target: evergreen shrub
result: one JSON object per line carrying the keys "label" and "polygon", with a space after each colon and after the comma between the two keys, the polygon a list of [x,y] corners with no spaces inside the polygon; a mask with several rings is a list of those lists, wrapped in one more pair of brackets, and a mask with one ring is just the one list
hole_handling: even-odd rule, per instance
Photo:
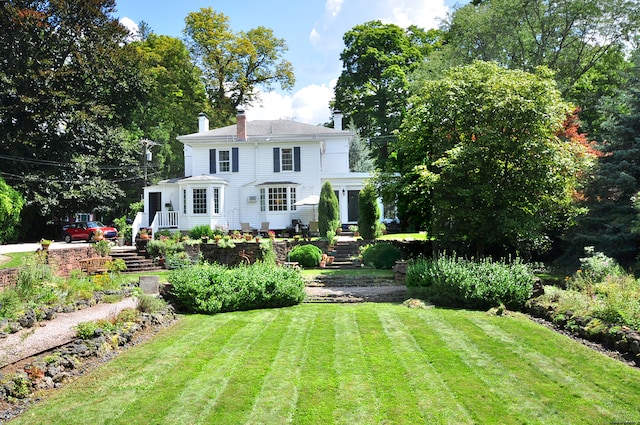
{"label": "evergreen shrub", "polygon": [[290,251],[289,256],[289,260],[294,262],[298,262],[302,267],[317,267],[322,259],[322,252],[319,248],[314,245],[310,244],[304,245],[297,245]]}
{"label": "evergreen shrub", "polygon": [[396,261],[402,259],[402,253],[399,248],[389,243],[383,243],[385,242],[366,246],[362,253],[364,265],[370,267],[377,269],[392,269],[394,266]]}
{"label": "evergreen shrub", "polygon": [[419,260],[409,265],[406,277],[407,292],[410,297],[424,298],[437,305],[449,307],[458,307],[478,309],[487,309],[503,305],[507,308],[514,310],[522,309],[532,293],[535,276],[532,270],[518,259],[511,263],[501,262],[495,262],[490,259],[484,259],[475,261],[449,256],[443,256],[436,259],[425,259]]}
{"label": "evergreen shrub", "polygon": [[300,303],[305,298],[304,282],[299,272],[293,268],[281,267],[260,262],[244,267],[230,268],[217,264],[203,264],[172,271],[168,279],[172,286],[168,297],[180,311],[206,314],[263,308],[285,307]]}

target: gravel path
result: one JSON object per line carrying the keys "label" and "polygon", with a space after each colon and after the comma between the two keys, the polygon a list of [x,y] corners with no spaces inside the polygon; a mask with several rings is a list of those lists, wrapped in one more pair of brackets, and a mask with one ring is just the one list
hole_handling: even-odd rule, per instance
{"label": "gravel path", "polygon": [[75,339],[75,331],[74,326],[81,322],[92,321],[116,316],[122,310],[126,308],[135,308],[136,300],[130,296],[116,303],[100,303],[94,306],[68,313],[58,313],[53,320],[40,322],[40,327],[23,329],[0,340],[0,368],[47,350],[69,343]]}

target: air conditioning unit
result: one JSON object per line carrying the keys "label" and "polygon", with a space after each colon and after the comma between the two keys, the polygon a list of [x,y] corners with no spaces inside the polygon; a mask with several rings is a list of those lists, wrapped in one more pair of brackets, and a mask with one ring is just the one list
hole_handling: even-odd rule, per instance
{"label": "air conditioning unit", "polygon": [[257,196],[253,195],[249,196],[248,196],[247,200],[249,203],[253,203],[257,202]]}

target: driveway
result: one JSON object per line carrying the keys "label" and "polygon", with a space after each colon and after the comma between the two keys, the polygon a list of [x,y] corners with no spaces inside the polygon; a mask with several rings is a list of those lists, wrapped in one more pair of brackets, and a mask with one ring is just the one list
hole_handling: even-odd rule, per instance
{"label": "driveway", "polygon": [[[42,248],[40,243],[23,243],[19,244],[12,244],[0,245],[0,254],[20,252],[34,252]],[[64,247],[68,247],[72,245],[80,244],[84,244],[87,242],[76,242],[71,244],[67,244],[64,242],[54,242],[50,245],[49,249],[59,249]]]}

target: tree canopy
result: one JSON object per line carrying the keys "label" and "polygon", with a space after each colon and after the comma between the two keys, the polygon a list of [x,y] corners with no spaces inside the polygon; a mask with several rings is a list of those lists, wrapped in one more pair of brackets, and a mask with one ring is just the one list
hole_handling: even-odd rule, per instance
{"label": "tree canopy", "polygon": [[508,71],[494,63],[476,62],[470,65],[451,69],[443,79],[427,82],[421,94],[411,100],[412,106],[401,128],[399,151],[402,181],[399,205],[416,226],[425,228],[442,242],[465,242],[481,252],[490,248],[500,251],[531,250],[542,247],[551,231],[565,227],[579,212],[573,201],[574,189],[592,157],[583,144],[556,137],[571,109],[563,100],[548,71],[539,69],[535,75],[520,71]]}
{"label": "tree canopy", "polygon": [[235,32],[230,28],[229,19],[226,15],[215,11],[211,8],[202,8],[197,12],[189,13],[185,20],[186,26],[183,32],[187,39],[187,44],[195,62],[202,69],[207,93],[213,105],[212,121],[222,126],[232,122],[239,106],[249,106],[260,100],[258,89],[270,90],[278,84],[284,90],[292,88],[295,81],[292,64],[282,58],[288,48],[284,39],[276,38],[271,29],[261,26],[247,31]]}
{"label": "tree canopy", "polygon": [[126,190],[139,185],[139,149],[124,129],[144,92],[136,54],[126,43],[129,32],[111,16],[115,9],[115,2],[111,0],[80,2],[74,0],[46,1],[11,0],[0,5],[0,128],[3,140],[0,150],[1,175],[24,195],[27,205],[25,209],[38,216],[64,215],[71,212],[112,209],[117,200],[123,199]]}
{"label": "tree canopy", "polygon": [[404,115],[409,95],[408,75],[422,60],[437,42],[436,31],[427,32],[415,26],[404,29],[394,24],[385,24],[380,21],[372,21],[354,27],[343,36],[345,47],[340,57],[343,63],[343,69],[336,84],[334,106],[345,114],[345,118],[353,121],[360,135],[370,141],[371,147],[379,167],[385,168],[390,151],[389,143],[395,140],[393,132],[398,129]]}

